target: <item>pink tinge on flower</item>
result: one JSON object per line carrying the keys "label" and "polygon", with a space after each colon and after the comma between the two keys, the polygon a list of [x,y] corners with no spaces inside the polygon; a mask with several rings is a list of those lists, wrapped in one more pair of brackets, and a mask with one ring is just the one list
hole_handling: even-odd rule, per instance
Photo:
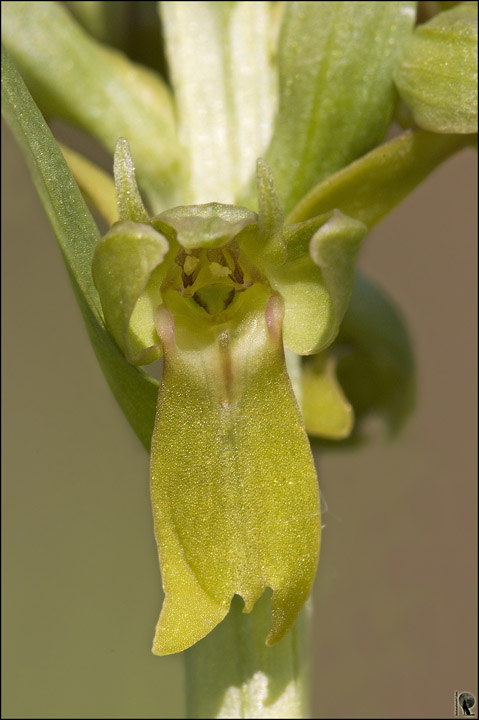
{"label": "pink tinge on flower", "polygon": [[276,343],[280,339],[282,332],[282,325],[284,314],[284,302],[282,298],[278,293],[274,293],[269,299],[266,305],[265,312],[265,319],[269,335],[272,341]]}

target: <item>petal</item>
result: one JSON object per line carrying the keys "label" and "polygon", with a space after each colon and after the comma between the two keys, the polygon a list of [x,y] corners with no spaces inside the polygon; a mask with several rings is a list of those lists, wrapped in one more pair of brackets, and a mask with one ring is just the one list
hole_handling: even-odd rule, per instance
{"label": "petal", "polygon": [[257,233],[245,233],[241,242],[242,247],[254,263],[263,268],[284,264],[287,252],[283,229],[284,223],[284,213],[276,190],[274,180],[270,168],[264,160],[258,159],[256,176],[259,212]]}
{"label": "petal", "polygon": [[125,138],[120,138],[116,145],[114,156],[114,175],[117,198],[118,212],[120,220],[130,220],[137,223],[148,224],[150,220],[143,204],[136,180],[135,170],[128,142]]}
{"label": "petal", "polygon": [[136,223],[129,221],[120,221],[100,240],[95,251],[92,268],[93,277],[100,297],[107,327],[121,349],[131,363],[138,365],[150,363],[159,358],[161,354],[161,348],[154,324],[154,312],[161,303],[160,288],[168,263],[162,263],[168,251],[168,242],[163,236],[149,225]]}
{"label": "petal", "polygon": [[[270,645],[280,640],[294,622],[311,589],[319,554],[320,526],[318,489],[312,455],[285,368],[281,337],[282,301],[276,294],[270,298],[268,289],[255,286],[242,295],[251,294],[251,301],[245,299],[243,316],[217,334],[211,343],[186,347],[179,343],[181,315],[174,318],[164,305],[158,312],[158,331],[166,355],[151,454],[151,493],[165,598],[152,650],[161,655],[182,651],[202,638],[227,615],[234,594],[242,595],[248,613],[267,587],[273,588],[272,627],[267,641]],[[201,311],[198,307],[198,323],[201,327]]]}
{"label": "petal", "polygon": [[285,229],[288,253],[288,260],[281,266],[268,269],[268,278],[273,288],[280,292],[285,302],[285,314],[283,329],[285,346],[296,353],[305,355],[318,352],[326,347],[334,340],[347,307],[354,280],[354,267],[361,242],[368,230],[364,224],[336,210],[311,220]]}
{"label": "petal", "polygon": [[344,394],[336,376],[336,369],[337,359],[327,351],[316,355],[303,366],[301,377],[301,407],[306,429],[309,435],[331,439],[340,439],[347,438],[352,430],[354,422],[354,411]]}
{"label": "petal", "polygon": [[263,255],[267,264],[282,264],[286,258],[286,246],[283,232],[284,220],[284,214],[270,168],[264,160],[260,159],[257,162],[257,184],[259,215],[258,226]]}

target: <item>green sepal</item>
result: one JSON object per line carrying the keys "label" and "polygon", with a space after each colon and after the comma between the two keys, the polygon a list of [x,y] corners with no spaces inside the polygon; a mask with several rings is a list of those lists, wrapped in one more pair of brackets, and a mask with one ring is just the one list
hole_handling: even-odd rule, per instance
{"label": "green sepal", "polygon": [[166,238],[149,225],[120,220],[99,242],[95,251],[92,267],[93,278],[99,294],[107,328],[130,363],[137,365],[147,364],[156,361],[161,355],[161,345],[155,330],[154,313],[162,301],[160,292],[161,284],[167,269],[167,263],[163,264],[169,246]]}
{"label": "green sepal", "polygon": [[[226,244],[230,241],[249,225],[257,223],[258,219],[256,213],[243,207],[213,202],[201,205],[180,206],[165,211],[154,218],[151,223],[168,237],[174,237],[183,248],[187,250],[201,248],[214,248]],[[174,230],[173,236],[168,227]]]}
{"label": "green sepal", "polygon": [[[268,586],[272,588],[272,626],[266,642],[273,645],[290,629],[310,591],[319,555],[320,531],[319,497],[313,459],[285,367],[281,335],[282,299],[257,285],[243,294],[251,293],[251,302],[245,301],[242,314],[231,326],[219,326],[214,342],[183,348],[177,342],[182,319],[173,317],[165,305],[157,313],[157,325],[164,351],[164,369],[151,452],[151,488],[153,509],[165,597],[152,651],[161,655],[182,651],[209,633],[228,613],[233,595],[238,594],[245,600],[244,612],[249,612]],[[279,463],[277,448],[281,446],[281,459]]]}
{"label": "green sepal", "polygon": [[397,67],[394,78],[401,96],[409,107],[417,124],[421,127],[437,133],[477,133],[478,113],[477,68],[478,60],[478,15],[477,2],[464,2],[439,14],[416,28],[405,48],[401,64]]}
{"label": "green sepal", "polygon": [[301,374],[301,408],[306,430],[309,435],[336,440],[347,438],[351,433],[354,423],[354,413],[352,405],[346,398],[336,375],[337,358],[328,350],[305,361]]}
{"label": "green sepal", "polygon": [[137,223],[150,224],[150,219],[143,204],[136,180],[135,169],[132,158],[128,141],[124,138],[120,138],[117,143],[114,155],[114,177],[117,200],[119,219],[124,221],[129,220]]}
{"label": "green sepal", "polygon": [[327,347],[334,340],[347,307],[354,280],[354,267],[361,242],[367,231],[366,225],[335,210],[303,223],[285,227],[285,235],[288,257],[283,265],[269,268],[268,277],[272,287],[281,294],[285,302],[285,316],[283,324],[284,345],[294,352],[303,355],[315,353]]}

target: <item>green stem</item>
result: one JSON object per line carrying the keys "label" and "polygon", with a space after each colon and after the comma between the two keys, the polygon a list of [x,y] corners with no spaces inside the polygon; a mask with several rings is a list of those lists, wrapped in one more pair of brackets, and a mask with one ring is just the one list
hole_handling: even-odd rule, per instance
{"label": "green stem", "polygon": [[229,615],[208,636],[184,652],[187,707],[187,718],[308,718],[308,630],[310,611],[309,606],[304,609],[294,627],[279,643],[272,647],[265,646],[265,639],[271,625],[271,610],[270,593],[265,593],[249,614],[242,613],[242,600],[235,595]]}

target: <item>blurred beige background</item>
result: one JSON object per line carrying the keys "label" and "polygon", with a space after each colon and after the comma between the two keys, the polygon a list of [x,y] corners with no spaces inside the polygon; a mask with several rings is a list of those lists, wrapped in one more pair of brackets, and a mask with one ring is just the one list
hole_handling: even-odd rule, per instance
{"label": "blurred beige background", "polygon": [[[156,658],[149,651],[162,597],[148,494],[148,458],[118,409],[93,355],[54,238],[16,146],[7,130],[3,136],[3,554],[3,718],[162,718],[183,716],[181,657]],[[320,486],[328,506],[314,605],[313,718],[453,718],[455,690],[477,693],[476,562],[476,264],[476,154],[467,150],[444,165],[368,237],[361,259],[362,268],[378,280],[402,309],[415,342],[419,391],[417,410],[399,440],[343,454],[329,452],[318,459]]]}

